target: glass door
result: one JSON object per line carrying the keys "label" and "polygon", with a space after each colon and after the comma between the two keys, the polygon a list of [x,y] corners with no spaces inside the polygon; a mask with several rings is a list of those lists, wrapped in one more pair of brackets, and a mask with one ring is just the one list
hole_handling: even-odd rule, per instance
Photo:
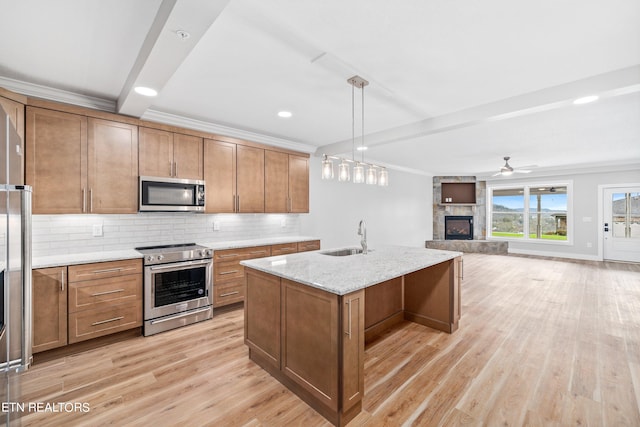
{"label": "glass door", "polygon": [[611,260],[640,262],[640,187],[631,187],[627,188],[604,188],[604,222],[603,226],[604,244],[604,259]]}

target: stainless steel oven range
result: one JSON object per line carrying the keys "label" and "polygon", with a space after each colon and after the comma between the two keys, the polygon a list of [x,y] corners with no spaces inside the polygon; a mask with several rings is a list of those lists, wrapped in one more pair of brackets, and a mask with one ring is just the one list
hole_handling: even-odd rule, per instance
{"label": "stainless steel oven range", "polygon": [[212,284],[213,274],[212,250],[193,243],[170,245],[135,248],[144,255],[144,319],[143,334],[147,336],[212,318]]}

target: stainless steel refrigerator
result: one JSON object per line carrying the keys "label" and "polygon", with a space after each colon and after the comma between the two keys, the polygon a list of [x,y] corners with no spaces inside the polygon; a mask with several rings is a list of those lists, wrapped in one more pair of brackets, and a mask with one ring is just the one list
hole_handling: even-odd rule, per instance
{"label": "stainless steel refrigerator", "polygon": [[22,185],[23,146],[14,126],[0,106],[0,299],[0,322],[0,373],[1,377],[0,400],[3,409],[0,413],[0,425],[20,425],[20,413],[3,410],[20,401],[20,373],[28,368],[32,362],[31,336],[31,189],[27,186]]}

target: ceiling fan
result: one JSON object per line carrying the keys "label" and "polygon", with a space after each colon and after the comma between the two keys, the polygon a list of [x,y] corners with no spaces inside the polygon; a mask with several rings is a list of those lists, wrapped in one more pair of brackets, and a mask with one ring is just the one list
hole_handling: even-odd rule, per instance
{"label": "ceiling fan", "polygon": [[511,158],[509,156],[505,156],[503,159],[505,160],[505,164],[502,168],[501,166],[501,170],[492,176],[509,176],[513,174],[514,173],[530,173],[531,171],[532,170],[522,169],[515,169],[511,166],[510,166],[508,162]]}

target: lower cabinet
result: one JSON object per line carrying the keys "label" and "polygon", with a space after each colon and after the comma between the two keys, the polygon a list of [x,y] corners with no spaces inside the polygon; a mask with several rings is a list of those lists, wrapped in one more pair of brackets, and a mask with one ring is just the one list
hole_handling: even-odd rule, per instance
{"label": "lower cabinet", "polygon": [[214,295],[213,302],[214,307],[219,307],[236,303],[245,300],[245,282],[244,267],[240,265],[240,261],[248,259],[252,259],[321,249],[320,248],[320,240],[312,240],[310,241],[296,242],[263,246],[249,247],[233,249],[218,250],[214,251],[213,288]]}
{"label": "lower cabinet", "polygon": [[33,353],[44,351],[93,338],[142,326],[142,261],[137,259],[96,263],[32,270],[33,333],[32,337]]}
{"label": "lower cabinet", "polygon": [[250,358],[269,372],[324,416],[336,425],[343,425],[360,411],[364,388],[364,289],[342,296],[251,269],[246,267],[245,342],[249,348]]}
{"label": "lower cabinet", "polygon": [[33,318],[32,349],[33,353],[44,351],[67,345],[67,266],[61,267],[36,269],[32,271],[32,314]]}

